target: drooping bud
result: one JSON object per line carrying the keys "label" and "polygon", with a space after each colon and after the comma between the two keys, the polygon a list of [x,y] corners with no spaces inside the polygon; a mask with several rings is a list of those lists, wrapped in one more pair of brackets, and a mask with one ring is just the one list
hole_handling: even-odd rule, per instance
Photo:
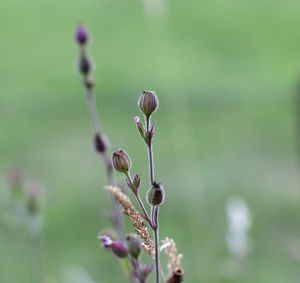
{"label": "drooping bud", "polygon": [[173,272],[168,278],[166,282],[169,283],[179,283],[183,281],[184,272],[183,269],[179,268],[174,271]]}
{"label": "drooping bud", "polygon": [[111,247],[112,252],[117,256],[121,258],[127,257],[128,255],[128,249],[122,242],[114,241],[113,241],[110,247]]}
{"label": "drooping bud", "polygon": [[139,174],[136,174],[133,179],[133,182],[132,189],[135,194],[138,190],[140,186],[141,179]]}
{"label": "drooping bud", "polygon": [[97,133],[94,138],[94,145],[97,152],[101,153],[105,152],[108,146],[108,143],[106,137],[102,134]]}
{"label": "drooping bud", "polygon": [[83,52],[82,52],[79,59],[79,68],[80,72],[84,75],[86,75],[91,71],[92,65],[91,61],[90,60],[87,55]]}
{"label": "drooping bud", "polygon": [[127,243],[129,252],[133,258],[134,257],[136,259],[138,258],[142,250],[141,241],[137,235],[132,233],[126,236]]}
{"label": "drooping bud", "polygon": [[143,92],[140,97],[138,103],[138,105],[141,111],[145,114],[146,118],[149,118],[152,113],[155,112],[158,106],[158,100],[156,95],[154,91],[143,91]]}
{"label": "drooping bud", "polygon": [[151,188],[149,190],[147,194],[147,199],[150,205],[156,206],[161,205],[164,199],[164,192],[163,188],[159,183],[153,182],[153,184]]}
{"label": "drooping bud", "polygon": [[89,34],[86,28],[81,24],[79,24],[76,31],[75,35],[75,39],[78,44],[83,45],[87,43],[89,39]]}
{"label": "drooping bud", "polygon": [[112,163],[115,170],[119,172],[126,173],[129,171],[131,165],[131,161],[129,157],[125,151],[121,150],[117,150],[112,153]]}

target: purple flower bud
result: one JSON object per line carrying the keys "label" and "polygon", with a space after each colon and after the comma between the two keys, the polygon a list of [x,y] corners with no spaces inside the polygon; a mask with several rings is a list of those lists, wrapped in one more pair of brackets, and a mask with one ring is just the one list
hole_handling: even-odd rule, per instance
{"label": "purple flower bud", "polygon": [[128,250],[126,246],[122,243],[117,241],[113,241],[110,247],[111,247],[112,252],[117,256],[121,258],[127,257],[128,255]]}
{"label": "purple flower bud", "polygon": [[155,112],[158,107],[158,100],[156,95],[155,92],[151,91],[143,91],[143,92],[140,97],[138,103],[140,110],[145,114],[146,118],[149,118],[152,113]]}
{"label": "purple flower bud", "polygon": [[78,44],[83,45],[87,43],[89,39],[89,34],[86,28],[81,24],[79,24],[76,31],[75,35],[75,39]]}
{"label": "purple flower bud", "polygon": [[131,164],[131,161],[129,157],[125,151],[121,150],[117,150],[112,153],[112,164],[116,171],[124,173],[127,173],[130,168]]}
{"label": "purple flower bud", "polygon": [[163,187],[159,184],[155,182],[153,182],[153,185],[149,190],[147,194],[147,199],[150,205],[156,206],[161,205],[164,199],[164,192]]}

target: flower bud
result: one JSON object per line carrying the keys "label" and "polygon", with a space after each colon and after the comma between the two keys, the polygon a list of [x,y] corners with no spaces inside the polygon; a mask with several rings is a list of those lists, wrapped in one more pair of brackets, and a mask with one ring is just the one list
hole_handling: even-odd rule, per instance
{"label": "flower bud", "polygon": [[137,235],[132,233],[126,236],[127,244],[130,255],[136,259],[138,258],[142,250],[141,241]]}
{"label": "flower bud", "polygon": [[92,65],[91,61],[90,60],[86,55],[87,54],[82,53],[80,56],[79,61],[79,68],[80,72],[84,75],[86,75],[91,71]]}
{"label": "flower bud", "polygon": [[104,135],[97,133],[94,138],[94,142],[95,148],[97,152],[101,153],[105,152],[108,146],[108,143],[106,137]]}
{"label": "flower bud", "polygon": [[149,190],[147,194],[147,199],[150,205],[156,206],[161,205],[164,199],[164,192],[163,187],[159,184],[155,182],[153,182],[153,184],[151,188]]}
{"label": "flower bud", "polygon": [[179,283],[183,281],[184,272],[183,269],[179,268],[177,269],[168,277],[166,282],[169,283]]}
{"label": "flower bud", "polygon": [[122,243],[117,241],[113,241],[110,247],[111,247],[112,252],[117,256],[121,258],[127,257],[128,254],[128,250],[126,246]]}
{"label": "flower bud", "polygon": [[138,105],[140,109],[145,115],[148,119],[152,113],[155,112],[158,106],[158,100],[156,95],[155,92],[151,91],[143,91],[143,92],[140,97],[138,103]]}
{"label": "flower bud", "polygon": [[143,124],[140,122],[140,118],[137,116],[135,116],[134,119],[136,123],[138,131],[142,138],[145,139],[145,132]]}
{"label": "flower bud", "polygon": [[81,24],[79,25],[78,25],[75,35],[75,39],[78,44],[83,45],[88,42],[89,38],[89,35],[87,29]]}
{"label": "flower bud", "polygon": [[121,150],[117,150],[112,153],[112,160],[113,166],[117,172],[127,173],[130,168],[131,164],[131,161],[129,157],[125,151]]}
{"label": "flower bud", "polygon": [[133,184],[132,189],[135,194],[138,190],[140,186],[141,179],[139,174],[136,174],[133,179]]}

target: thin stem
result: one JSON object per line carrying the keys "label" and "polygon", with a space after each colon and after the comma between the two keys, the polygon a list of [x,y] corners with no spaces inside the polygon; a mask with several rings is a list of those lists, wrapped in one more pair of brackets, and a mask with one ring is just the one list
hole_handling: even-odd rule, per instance
{"label": "thin stem", "polygon": [[[149,219],[149,215],[143,203],[143,202],[140,197],[139,192],[134,192],[134,194],[141,209],[144,215],[143,216],[143,217],[148,223],[151,229],[152,229],[153,225],[153,224],[150,218]],[[128,171],[126,174],[125,174],[131,186],[133,186],[133,183],[130,175]]]}
{"label": "thin stem", "polygon": [[[160,270],[159,251],[159,237],[158,230],[159,226],[158,217],[159,208],[158,206],[156,207],[152,206],[151,216],[152,218],[152,228],[154,236],[155,254],[155,282],[158,283],[160,282]],[[153,161],[152,140],[152,136],[147,144],[149,161],[149,167],[150,185],[150,189],[154,181],[154,168]],[[150,117],[146,117],[146,122],[147,132],[149,132],[150,124]]]}
{"label": "thin stem", "polygon": [[158,227],[159,229],[158,217],[159,207],[155,207],[157,208],[154,208],[153,218],[153,222],[155,223],[153,226],[154,237],[155,253],[155,267],[156,283],[159,283],[160,279],[160,269],[159,250],[159,238]]}
{"label": "thin stem", "polygon": [[[86,90],[88,104],[89,106],[90,114],[94,129],[95,135],[99,134],[99,136],[102,132],[101,126],[99,120],[99,116],[94,95],[92,88],[89,88],[85,86]],[[123,217],[120,206],[116,200],[112,197],[112,201],[114,209],[113,217],[113,221],[116,228],[118,232],[120,238],[124,243],[125,239],[124,224]],[[106,170],[106,174],[107,182],[110,185],[114,185],[114,180],[113,178],[111,162],[108,156],[106,151],[105,151],[101,153],[102,159],[104,165]],[[87,77],[83,78],[87,80]]]}

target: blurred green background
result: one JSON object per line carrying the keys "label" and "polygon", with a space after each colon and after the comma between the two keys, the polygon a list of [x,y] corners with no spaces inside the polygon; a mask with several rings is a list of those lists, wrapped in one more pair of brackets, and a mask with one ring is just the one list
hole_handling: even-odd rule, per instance
{"label": "blurred green background", "polygon": [[[72,40],[77,22],[83,22],[94,36],[89,51],[95,61],[96,97],[102,125],[109,139],[112,149],[123,148],[129,153],[133,161],[132,172],[141,172],[143,180],[143,194],[147,189],[147,168],[146,149],[138,135],[132,117],[138,114],[137,99],[143,89],[155,90],[160,100],[160,107],[154,118],[157,122],[154,150],[156,178],[165,186],[166,198],[160,214],[160,237],[173,237],[184,256],[185,282],[222,282],[265,283],[300,282],[299,172],[298,113],[300,105],[296,90],[300,67],[300,3],[296,1],[247,0],[243,1],[170,0],[161,11],[155,10],[160,1],[155,1],[148,6],[137,0],[18,1],[2,0],[0,4],[0,133],[0,213],[0,282],[9,283],[32,282],[25,234],[8,223],[10,196],[6,174],[11,167],[19,167],[27,179],[36,179],[45,186],[47,203],[43,233],[45,283],[67,282],[63,274],[72,266],[80,266],[97,282],[127,282],[114,257],[102,248],[96,238],[98,231],[109,226],[107,214],[110,209],[110,198],[103,189],[105,178],[103,167],[93,149],[91,140],[93,133],[84,91],[75,68],[79,50]],[[224,272],[224,265],[231,257],[226,245],[227,220],[224,207],[227,199],[233,195],[238,195],[244,198],[252,214],[253,223],[249,236],[253,243],[251,252],[236,272]]]}

